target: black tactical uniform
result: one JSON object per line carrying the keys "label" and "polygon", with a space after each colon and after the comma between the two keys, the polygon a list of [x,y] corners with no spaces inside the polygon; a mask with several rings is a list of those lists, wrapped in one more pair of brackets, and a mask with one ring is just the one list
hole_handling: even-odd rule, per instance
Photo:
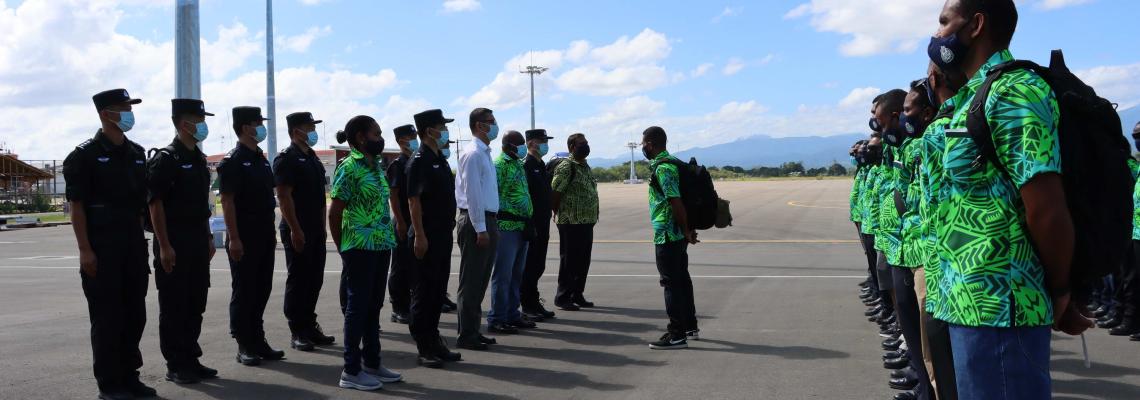
{"label": "black tactical uniform", "polygon": [[[398,209],[392,211],[400,214],[408,227],[407,235],[403,237],[397,237],[397,246],[395,250],[388,285],[393,311],[392,321],[397,323],[397,315],[407,318],[410,312],[411,290],[415,281],[415,260],[411,237],[412,225],[408,203],[407,182],[407,166],[410,159],[408,155],[401,153],[399,157],[389,164],[386,171],[389,187],[393,190],[399,190]],[[394,135],[398,139],[417,135],[413,125],[404,125],[394,129]]]}
{"label": "black tactical uniform", "polygon": [[[548,246],[550,237],[550,226],[552,214],[550,202],[552,177],[541,158],[537,158],[528,154],[525,160],[524,165],[533,211],[531,222],[536,234],[530,239],[524,272],[520,289],[520,302],[524,312],[528,314],[549,315],[541,303],[537,283],[545,271]],[[551,139],[543,129],[526,130],[526,139]]]}

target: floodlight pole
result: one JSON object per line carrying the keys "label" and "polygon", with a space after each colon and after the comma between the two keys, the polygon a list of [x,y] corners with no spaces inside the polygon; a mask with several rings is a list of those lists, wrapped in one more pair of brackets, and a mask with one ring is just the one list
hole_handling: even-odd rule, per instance
{"label": "floodlight pole", "polygon": [[267,21],[266,36],[267,72],[267,116],[268,120],[267,131],[268,140],[267,147],[268,159],[271,163],[277,154],[276,128],[275,109],[275,99],[274,62],[272,0],[266,0],[266,17]]}
{"label": "floodlight pole", "polygon": [[632,184],[636,182],[637,178],[635,172],[635,157],[634,150],[641,145],[632,141],[626,144],[628,148],[629,146],[631,153],[630,170],[630,174],[629,183]]}
{"label": "floodlight pole", "polygon": [[535,112],[534,89],[534,79],[535,75],[539,75],[548,70],[548,68],[539,66],[531,66],[527,66],[525,70],[519,72],[530,75],[530,97],[531,129],[535,129]]}

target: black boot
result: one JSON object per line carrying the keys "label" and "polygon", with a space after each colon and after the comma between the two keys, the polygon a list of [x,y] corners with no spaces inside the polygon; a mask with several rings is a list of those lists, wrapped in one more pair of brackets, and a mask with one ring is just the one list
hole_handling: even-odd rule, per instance
{"label": "black boot", "polygon": [[1125,306],[1121,312],[1120,322],[1117,326],[1110,329],[1109,334],[1115,336],[1129,336],[1133,334],[1140,333],[1140,320],[1137,319],[1135,315],[1135,311],[1133,307]]}

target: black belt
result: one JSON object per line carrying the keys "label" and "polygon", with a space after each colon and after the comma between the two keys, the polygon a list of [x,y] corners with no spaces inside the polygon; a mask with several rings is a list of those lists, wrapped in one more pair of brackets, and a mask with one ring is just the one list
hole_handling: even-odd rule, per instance
{"label": "black belt", "polygon": [[[497,212],[486,211],[483,213],[487,216],[495,217],[497,216]],[[468,214],[468,210],[460,208],[459,211],[463,214]]]}

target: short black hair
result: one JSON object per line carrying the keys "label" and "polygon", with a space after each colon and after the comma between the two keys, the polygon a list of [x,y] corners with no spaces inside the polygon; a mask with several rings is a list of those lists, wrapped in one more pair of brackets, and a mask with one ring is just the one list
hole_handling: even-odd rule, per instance
{"label": "short black hair", "polygon": [[643,141],[656,146],[664,147],[667,143],[667,135],[663,128],[656,126],[651,126],[643,131]]}
{"label": "short black hair", "polygon": [[929,108],[935,106],[930,100],[934,95],[928,91],[927,79],[919,79],[911,82],[910,87],[910,92],[916,92],[921,103],[917,104],[923,108]]}
{"label": "short black hair", "polygon": [[882,109],[889,113],[902,112],[907,92],[900,89],[894,89],[880,95],[880,102],[878,103]]}
{"label": "short black hair", "polygon": [[485,122],[491,116],[493,116],[493,111],[489,109],[485,108],[475,108],[471,113],[469,117],[469,125],[471,130],[475,131],[477,123],[481,122]]}
{"label": "short black hair", "polygon": [[881,102],[884,95],[885,94],[880,94],[875,97],[872,102],[872,105],[876,105],[880,103]]}
{"label": "short black hair", "polygon": [[1018,15],[1014,0],[959,0],[958,5],[960,14],[968,19],[973,15],[979,13],[986,16],[986,24],[996,44],[1001,48],[1008,48],[1015,32],[1018,20]]}
{"label": "short black hair", "polygon": [[567,139],[567,145],[568,151],[578,139],[584,139],[585,135],[581,133],[576,133],[569,135]]}

